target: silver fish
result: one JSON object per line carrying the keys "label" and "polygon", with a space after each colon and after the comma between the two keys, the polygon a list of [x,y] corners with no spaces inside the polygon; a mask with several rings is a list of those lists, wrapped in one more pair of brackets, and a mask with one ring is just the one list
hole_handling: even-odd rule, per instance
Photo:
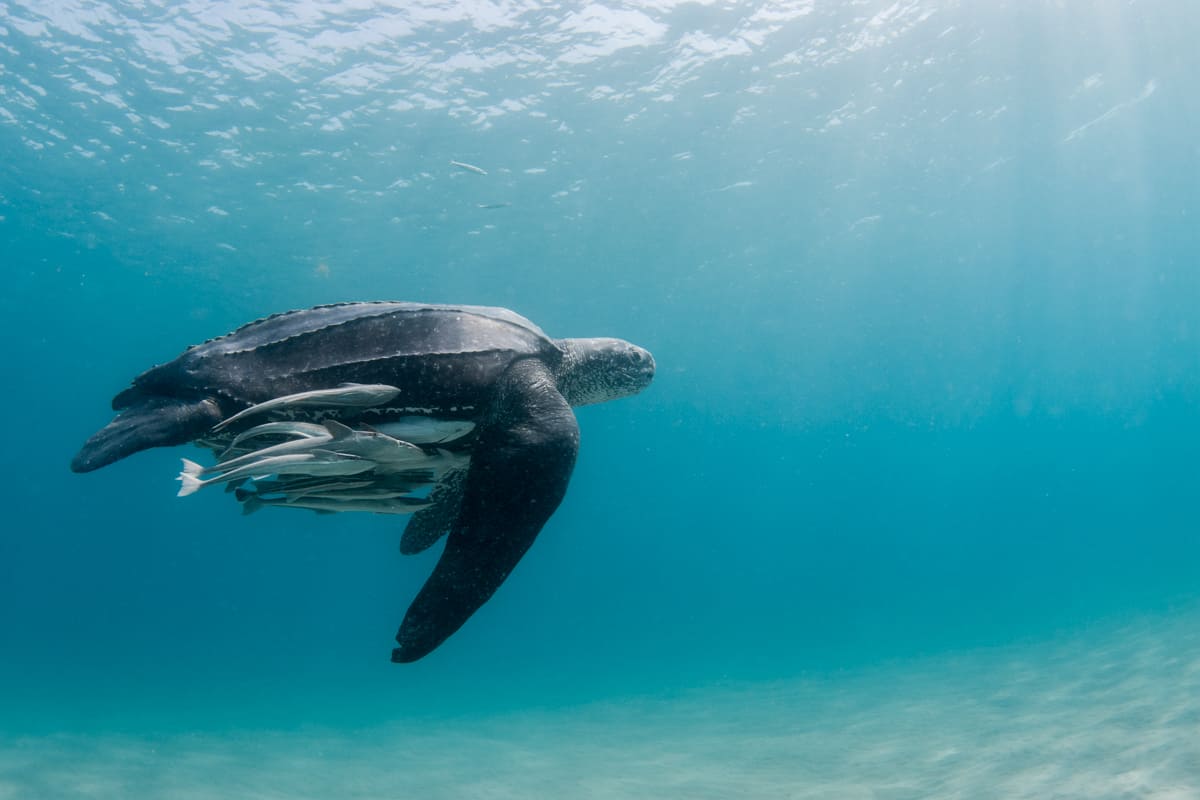
{"label": "silver fish", "polygon": [[321,448],[329,443],[333,437],[322,428],[323,435],[296,439],[284,442],[247,453],[243,455],[219,461],[215,465],[202,468],[200,475],[210,475],[218,473],[229,472],[249,463],[280,455],[308,452]]}
{"label": "silver fish", "polygon": [[345,383],[335,388],[309,391],[278,397],[247,408],[223,420],[212,428],[212,432],[219,432],[238,420],[251,415],[293,407],[371,407],[385,403],[396,397],[401,392],[397,387],[381,384],[365,384]]}
{"label": "silver fish", "polygon": [[317,450],[309,453],[289,454],[276,456],[252,462],[230,472],[204,480],[199,477],[204,468],[200,465],[187,459],[183,459],[183,470],[178,478],[182,484],[177,496],[187,496],[206,486],[256,475],[277,474],[297,474],[313,476],[352,475],[368,471],[376,467],[375,462],[353,456],[326,451]]}
{"label": "silver fish", "polygon": [[405,416],[391,421],[372,425],[371,429],[387,435],[399,440],[416,444],[430,444],[454,441],[468,435],[475,427],[475,423],[464,420],[445,420],[421,416]]}
{"label": "silver fish", "polygon": [[489,173],[484,169],[475,165],[455,160],[450,160],[450,165],[456,167],[481,175],[486,175]]}
{"label": "silver fish", "polygon": [[351,479],[336,476],[327,478],[298,475],[280,475],[268,480],[255,480],[252,486],[245,486],[261,495],[278,495],[299,497],[308,494],[329,494],[369,487],[373,489],[404,493],[433,485],[437,480],[435,473],[427,468],[380,474],[376,472]]}
{"label": "silver fish", "polygon": [[411,490],[398,490],[386,488],[372,488],[350,489],[335,488],[330,490],[318,492],[314,491],[305,492],[301,494],[289,494],[283,499],[288,504],[311,501],[348,501],[371,500],[388,500],[402,498],[407,498],[411,500],[422,500],[422,498],[410,497]]}
{"label": "silver fish", "polygon": [[269,495],[278,495],[299,497],[311,493],[320,494],[373,487],[378,485],[375,480],[358,478],[349,480],[335,476],[331,478],[323,477],[291,476],[284,475],[271,480],[261,480],[253,482],[253,492],[248,489],[240,487],[243,492],[254,493],[264,496]]}
{"label": "silver fish", "polygon": [[359,481],[338,483],[330,481],[324,488],[317,488],[296,492],[281,493],[261,490],[256,486],[255,492],[245,488],[235,489],[235,495],[238,500],[243,502],[252,496],[265,500],[277,500],[290,505],[303,501],[346,501],[369,500],[387,500],[410,496],[411,488],[407,487],[396,488],[380,487],[371,482],[366,482],[366,486],[355,486],[365,482]]}
{"label": "silver fish", "polygon": [[370,459],[382,466],[393,468],[400,466],[411,469],[420,466],[430,457],[425,451],[413,444],[392,437],[380,432],[356,430],[336,421],[326,420],[324,424],[331,438],[325,447],[333,451]]}
{"label": "silver fish", "polygon": [[[417,466],[423,469],[431,471],[437,481],[451,471],[466,469],[470,462],[470,455],[466,453],[459,453],[437,448],[434,453],[426,453],[426,459]],[[402,475],[412,468],[397,468],[386,463],[378,463],[377,468],[377,474],[382,475],[393,473]]]}
{"label": "silver fish", "polygon": [[243,514],[253,513],[264,506],[271,506],[293,508],[302,508],[324,513],[363,512],[386,514],[409,514],[428,506],[429,502],[422,498],[405,498],[351,500],[347,501],[326,499],[302,499],[291,502],[285,499],[263,498],[250,492],[243,500]]}
{"label": "silver fish", "polygon": [[249,429],[236,436],[229,444],[227,449],[232,450],[247,440],[267,435],[298,436],[303,437],[328,436],[327,430],[319,424],[294,421],[281,421],[265,423]]}
{"label": "silver fish", "polygon": [[334,439],[323,447],[327,449],[368,458],[377,464],[377,474],[406,473],[415,470],[430,470],[437,480],[449,470],[465,468],[469,462],[469,454],[452,452],[438,448],[431,453],[407,442],[398,440],[373,430],[356,430],[335,421],[327,420],[324,424]]}

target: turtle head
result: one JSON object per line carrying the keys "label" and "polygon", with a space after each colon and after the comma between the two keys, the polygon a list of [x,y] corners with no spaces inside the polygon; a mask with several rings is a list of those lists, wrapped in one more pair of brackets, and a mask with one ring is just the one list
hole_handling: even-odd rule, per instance
{"label": "turtle head", "polygon": [[558,341],[565,355],[556,376],[559,390],[571,406],[582,406],[617,399],[638,393],[652,382],[655,372],[655,360],[648,351],[623,340],[611,338],[573,338]]}

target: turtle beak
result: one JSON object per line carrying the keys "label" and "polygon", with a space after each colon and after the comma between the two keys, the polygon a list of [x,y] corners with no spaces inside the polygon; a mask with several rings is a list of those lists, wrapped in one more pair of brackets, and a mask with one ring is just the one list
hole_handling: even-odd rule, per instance
{"label": "turtle beak", "polygon": [[655,360],[649,351],[635,345],[630,344],[628,358],[632,367],[630,377],[634,387],[631,393],[639,392],[649,386],[655,376],[656,368]]}

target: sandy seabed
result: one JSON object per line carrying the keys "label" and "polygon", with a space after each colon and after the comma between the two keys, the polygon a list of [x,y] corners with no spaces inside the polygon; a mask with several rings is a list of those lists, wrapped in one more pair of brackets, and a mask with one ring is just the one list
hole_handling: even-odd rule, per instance
{"label": "sandy seabed", "polygon": [[342,798],[819,798],[823,800],[908,800],[912,798],[1063,798],[1200,799],[1200,612],[1193,611],[1079,632],[1050,641],[886,665],[845,674],[783,682],[713,686],[670,698],[636,699],[562,709],[355,730],[316,730],[156,736],[63,734],[0,739],[0,798],[168,798],[191,799]]}

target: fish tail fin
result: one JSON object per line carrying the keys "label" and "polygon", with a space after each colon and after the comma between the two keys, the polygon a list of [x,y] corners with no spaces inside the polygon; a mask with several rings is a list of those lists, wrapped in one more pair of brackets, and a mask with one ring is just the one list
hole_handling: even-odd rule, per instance
{"label": "fish tail fin", "polygon": [[[181,481],[181,486],[177,494],[180,497],[188,496],[203,488],[204,482],[193,474],[189,473],[186,466],[185,471],[180,474],[177,479]],[[185,465],[187,462],[185,458]]]}
{"label": "fish tail fin", "polygon": [[205,469],[202,465],[188,459],[184,458],[182,460],[182,473],[195,477],[198,477],[204,473]]}
{"label": "fish tail fin", "polygon": [[175,398],[154,397],[143,399],[137,404],[126,409],[87,441],[71,462],[72,471],[80,473],[93,471],[139,451],[153,447],[178,445],[191,441],[210,429],[221,417],[220,409],[213,399],[185,400]]}
{"label": "fish tail fin", "polygon": [[246,496],[242,498],[241,493],[245,490],[238,490],[238,498],[242,503],[242,515],[248,515],[254,513],[263,508],[265,504],[262,501],[255,493],[250,492],[246,492]]}

